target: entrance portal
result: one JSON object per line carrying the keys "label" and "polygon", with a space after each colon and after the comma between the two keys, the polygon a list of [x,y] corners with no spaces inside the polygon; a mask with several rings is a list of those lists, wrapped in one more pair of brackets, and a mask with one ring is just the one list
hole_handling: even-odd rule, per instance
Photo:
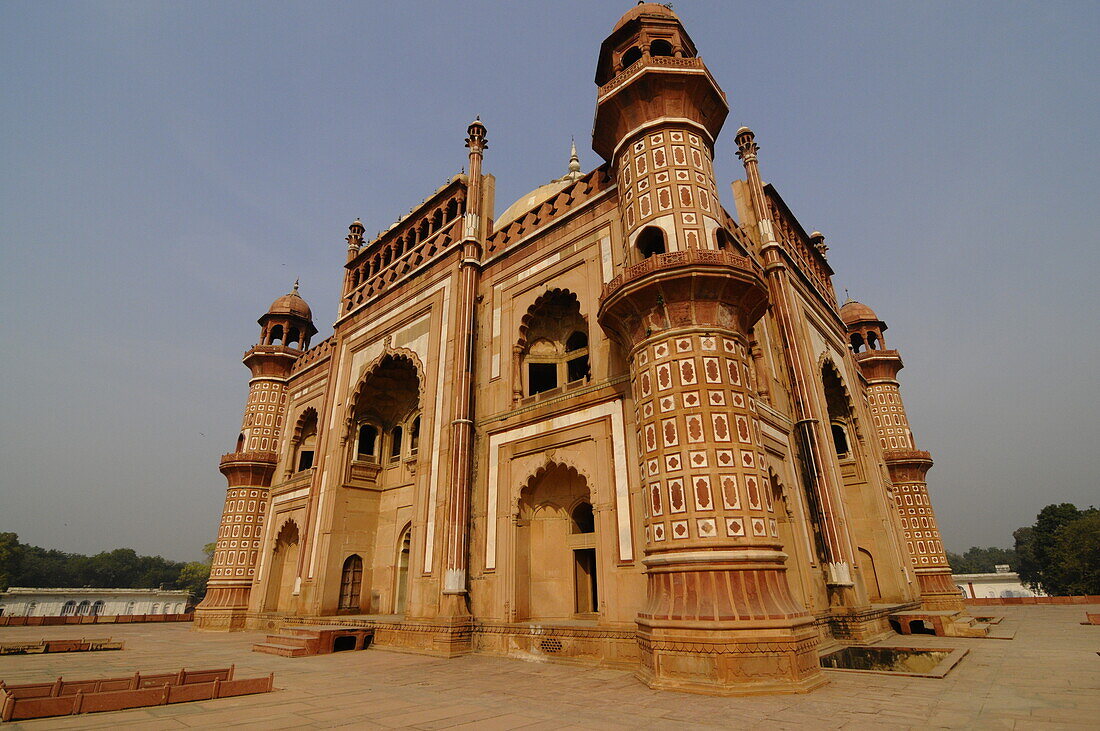
{"label": "entrance portal", "polygon": [[598,611],[598,569],[595,520],[587,481],[574,468],[552,463],[531,478],[521,495],[516,537],[516,619],[520,621],[539,619],[568,619],[592,615]]}
{"label": "entrance portal", "polygon": [[264,609],[269,612],[288,613],[294,610],[293,591],[299,555],[299,534],[297,524],[291,520],[284,525],[277,537],[268,574],[268,583]]}

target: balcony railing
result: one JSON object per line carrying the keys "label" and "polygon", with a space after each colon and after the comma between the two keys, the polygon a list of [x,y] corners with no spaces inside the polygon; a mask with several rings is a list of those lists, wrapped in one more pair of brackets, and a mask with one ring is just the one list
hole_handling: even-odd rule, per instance
{"label": "balcony railing", "polygon": [[683,251],[657,254],[627,268],[603,286],[601,294],[601,300],[631,281],[660,270],[669,270],[689,266],[727,266],[762,276],[762,270],[753,260],[730,252],[701,249],[688,249]]}

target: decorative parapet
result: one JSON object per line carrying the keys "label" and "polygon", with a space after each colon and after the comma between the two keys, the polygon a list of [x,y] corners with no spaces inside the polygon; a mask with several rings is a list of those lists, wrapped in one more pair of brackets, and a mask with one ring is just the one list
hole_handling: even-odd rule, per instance
{"label": "decorative parapet", "polygon": [[933,462],[930,452],[922,450],[911,450],[888,449],[884,450],[885,461],[889,464],[912,463],[928,463],[929,465]]}
{"label": "decorative parapet", "polygon": [[698,249],[687,250],[655,255],[627,268],[603,286],[601,294],[601,301],[605,300],[610,294],[634,280],[660,270],[668,270],[689,266],[727,266],[742,270],[759,276],[763,275],[762,268],[750,259],[730,252]]}
{"label": "decorative parapet", "polygon": [[[618,88],[628,79],[643,69],[642,67],[700,71],[705,73],[709,78],[710,74],[700,57],[691,57],[652,56],[644,57],[622,71],[598,89],[598,99],[606,96]],[[719,86],[715,83],[715,87]]]}
{"label": "decorative parapet", "polygon": [[487,258],[508,248],[509,245],[519,240],[529,233],[548,224],[561,217],[576,210],[585,203],[614,186],[607,167],[603,165],[589,173],[551,198],[521,215],[488,237],[485,252]]}
{"label": "decorative parapet", "polygon": [[321,360],[330,356],[334,350],[335,342],[334,335],[326,339],[306,352],[302,353],[294,363],[294,370],[298,371]]}
{"label": "decorative parapet", "polygon": [[242,358],[245,359],[253,355],[285,355],[297,358],[304,352],[296,348],[278,345],[255,345],[244,352]]}
{"label": "decorative parapet", "polygon": [[831,277],[834,273],[821,251],[816,246],[772,186],[768,185],[765,190],[767,194],[767,203],[772,219],[775,223],[775,233],[780,243],[799,269],[823,298],[836,307],[836,296]]}

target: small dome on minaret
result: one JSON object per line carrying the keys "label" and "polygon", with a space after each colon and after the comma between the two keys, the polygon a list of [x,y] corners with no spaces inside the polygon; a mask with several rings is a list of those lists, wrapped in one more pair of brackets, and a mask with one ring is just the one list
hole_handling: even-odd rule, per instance
{"label": "small dome on minaret", "polygon": [[631,21],[642,16],[657,17],[679,20],[678,16],[674,12],[671,8],[666,5],[659,3],[645,2],[643,1],[638,3],[624,14],[614,26],[613,33]]}
{"label": "small dome on minaret", "polygon": [[299,287],[299,283],[296,279],[292,291],[280,297],[273,302],[269,308],[267,314],[272,315],[291,315],[309,320],[312,320],[312,315],[310,307],[300,295],[298,291]]}
{"label": "small dome on minaret", "polygon": [[881,322],[877,315],[869,306],[849,298],[845,301],[840,310],[840,315],[843,322],[849,326],[855,323],[862,322]]}

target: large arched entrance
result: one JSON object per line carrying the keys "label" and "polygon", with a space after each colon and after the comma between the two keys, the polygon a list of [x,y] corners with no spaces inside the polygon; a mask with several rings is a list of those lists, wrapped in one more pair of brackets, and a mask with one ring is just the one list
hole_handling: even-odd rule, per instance
{"label": "large arched entrance", "polygon": [[558,464],[551,464],[532,477],[521,492],[516,541],[516,612],[518,620],[568,619],[594,616],[598,611],[598,596],[596,528],[590,491],[585,478],[573,468]]}
{"label": "large arched entrance", "polygon": [[269,612],[287,613],[293,610],[293,590],[299,556],[299,531],[295,522],[291,520],[284,524],[275,541],[270,568],[268,572],[268,584],[264,609]]}

